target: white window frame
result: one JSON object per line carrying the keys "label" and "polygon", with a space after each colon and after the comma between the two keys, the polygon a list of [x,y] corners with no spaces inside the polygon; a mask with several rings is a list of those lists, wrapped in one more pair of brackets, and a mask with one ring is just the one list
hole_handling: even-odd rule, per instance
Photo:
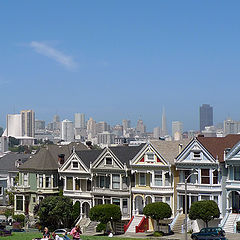
{"label": "white window frame", "polygon": [[[39,188],[43,188],[43,174],[39,174],[38,179],[38,186]],[[40,183],[40,178],[42,180],[41,182],[41,186]]]}
{"label": "white window frame", "polygon": [[[163,186],[163,173],[160,169],[160,171],[155,171],[154,174],[154,186],[158,186],[156,187],[160,186]],[[156,182],[156,178],[157,180],[156,176],[161,176],[161,185],[157,185]]]}
{"label": "white window frame", "polygon": [[3,196],[4,191],[4,187],[2,186],[0,186],[0,196]]}
{"label": "white window frame", "polygon": [[23,173],[23,185],[24,187],[28,187],[28,173]]}
{"label": "white window frame", "polygon": [[[146,153],[147,158],[146,156],[146,162],[154,162],[155,158],[154,157],[154,153],[150,152]],[[149,159],[149,156],[152,156],[154,158],[151,159]]]}
{"label": "white window frame", "polygon": [[[144,173],[140,172],[139,175],[139,186],[146,186],[146,178],[146,173]],[[144,174],[144,181],[145,183],[143,184],[141,184],[141,175]]]}
{"label": "white window frame", "polygon": [[[45,187],[47,188],[51,188],[51,176],[50,175],[46,175],[45,178]],[[47,186],[47,178],[49,178],[49,186]]]}
{"label": "white window frame", "polygon": [[[199,160],[197,159],[202,159],[201,154],[201,150],[194,150],[193,153],[193,159]],[[199,156],[195,156],[195,154],[199,154]]]}
{"label": "white window frame", "polygon": [[[110,166],[114,165],[113,164],[113,160],[112,157],[108,156],[106,156],[105,159],[105,165]],[[107,163],[107,159],[111,159],[111,164],[109,164]]]}
{"label": "white window frame", "polygon": [[[119,174],[112,174],[112,189],[121,189],[121,175]],[[119,181],[114,181],[114,176],[115,176],[119,177]],[[117,188],[114,187],[114,183],[119,184],[119,187]]]}
{"label": "white window frame", "polygon": [[[75,160],[72,160],[72,169],[79,169],[79,162]],[[76,167],[74,167],[74,163],[77,163],[78,166]]]}

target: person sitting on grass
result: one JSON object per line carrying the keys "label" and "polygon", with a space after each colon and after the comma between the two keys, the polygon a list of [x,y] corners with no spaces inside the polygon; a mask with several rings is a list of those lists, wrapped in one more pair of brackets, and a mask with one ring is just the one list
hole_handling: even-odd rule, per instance
{"label": "person sitting on grass", "polygon": [[50,238],[50,234],[48,229],[49,228],[45,227],[43,233],[43,239],[49,239]]}

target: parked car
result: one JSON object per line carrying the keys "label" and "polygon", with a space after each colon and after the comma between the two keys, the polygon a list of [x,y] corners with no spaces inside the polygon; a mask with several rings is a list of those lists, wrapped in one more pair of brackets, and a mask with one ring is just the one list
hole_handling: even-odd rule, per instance
{"label": "parked car", "polygon": [[14,228],[9,231],[13,232],[25,232],[25,229],[22,229]]}
{"label": "parked car", "polygon": [[64,235],[67,231],[67,234],[71,234],[70,233],[69,229],[57,229],[53,232],[56,234],[61,234]]}
{"label": "parked car", "polygon": [[208,228],[204,228],[199,231],[201,232],[193,233],[191,236],[191,237],[193,240],[208,239],[219,239],[224,240],[225,238],[225,231],[220,227],[212,227]]}

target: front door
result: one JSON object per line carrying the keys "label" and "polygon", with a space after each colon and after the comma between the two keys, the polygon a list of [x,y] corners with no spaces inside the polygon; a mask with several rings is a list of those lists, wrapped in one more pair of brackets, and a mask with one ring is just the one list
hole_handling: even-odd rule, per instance
{"label": "front door", "polygon": [[239,213],[240,211],[240,196],[238,192],[234,191],[232,193],[232,212],[235,213]]}

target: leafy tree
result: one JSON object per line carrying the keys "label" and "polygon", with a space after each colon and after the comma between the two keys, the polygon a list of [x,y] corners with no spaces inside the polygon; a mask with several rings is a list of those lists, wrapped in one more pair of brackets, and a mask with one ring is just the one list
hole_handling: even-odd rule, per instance
{"label": "leafy tree", "polygon": [[108,222],[112,223],[121,220],[122,215],[121,212],[121,211],[119,206],[112,204],[104,204],[100,205],[97,205],[90,209],[89,215],[91,220],[94,221],[98,221],[102,223],[107,225]]}
{"label": "leafy tree", "polygon": [[9,217],[13,215],[13,209],[6,209],[4,213],[4,216],[6,217],[7,221]]}
{"label": "leafy tree", "polygon": [[167,203],[161,202],[154,202],[149,204],[144,207],[143,212],[145,216],[150,217],[155,220],[157,221],[158,230],[159,232],[159,221],[164,219],[166,218],[170,218],[172,214],[172,212],[171,208]]}
{"label": "leafy tree", "polygon": [[48,226],[50,230],[54,230],[55,228],[66,227],[70,227],[73,223],[73,215],[72,217],[73,207],[72,201],[69,197],[61,196],[50,196],[46,198],[40,203],[40,206],[38,212],[39,219],[42,226]]}
{"label": "leafy tree", "polygon": [[212,200],[203,200],[201,201],[200,201],[192,203],[191,208],[190,206],[189,218],[192,220],[200,219],[204,221],[206,225],[206,227],[208,227],[208,223],[215,218],[219,218],[220,214],[220,211],[216,202]]}
{"label": "leafy tree", "polygon": [[75,220],[79,217],[80,211],[80,202],[79,201],[75,202],[75,204],[73,206],[73,219]]}
{"label": "leafy tree", "polygon": [[12,206],[14,205],[14,194],[10,191],[6,190],[6,194],[8,197],[8,204]]}

